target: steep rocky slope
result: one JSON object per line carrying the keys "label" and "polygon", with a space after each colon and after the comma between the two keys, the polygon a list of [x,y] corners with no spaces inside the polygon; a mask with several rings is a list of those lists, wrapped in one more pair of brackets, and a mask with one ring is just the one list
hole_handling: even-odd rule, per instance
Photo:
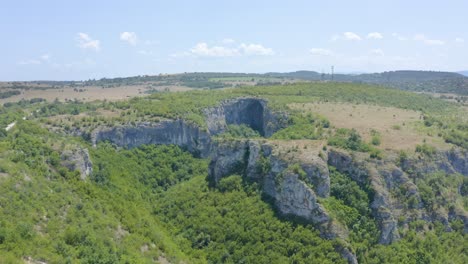
{"label": "steep rocky slope", "polygon": [[268,137],[278,130],[286,126],[287,118],[286,114],[282,113],[273,113],[267,106],[267,102],[262,99],[248,97],[224,101],[218,106],[205,109],[204,113],[206,121],[206,128],[201,128],[191,123],[184,120],[165,120],[158,123],[141,123],[134,125],[124,125],[112,127],[103,127],[95,130],[91,135],[93,144],[102,141],[109,141],[119,146],[131,148],[144,144],[174,144],[202,157],[208,157],[211,149],[211,136],[217,135],[226,131],[228,125],[239,125],[244,124],[257,131],[260,135]]}
{"label": "steep rocky slope", "polygon": [[[330,196],[330,180],[329,165],[348,176],[360,186],[367,188],[371,194],[370,208],[380,230],[379,244],[389,244],[400,239],[402,233],[412,221],[423,220],[429,223],[437,221],[443,223],[448,231],[452,230],[450,222],[457,219],[463,222],[465,233],[468,229],[468,215],[462,206],[453,206],[448,209],[440,208],[433,210],[424,205],[424,200],[418,186],[418,178],[430,173],[442,171],[449,177],[456,174],[468,176],[468,153],[460,149],[438,152],[433,155],[399,159],[391,158],[381,160],[369,159],[367,155],[335,149],[324,150],[318,149],[301,150],[301,152],[310,152],[310,155],[287,155],[278,150],[276,146],[266,139],[252,140],[229,140],[212,137],[227,131],[227,125],[247,125],[266,138],[287,125],[287,115],[283,113],[275,113],[269,109],[265,100],[254,98],[240,98],[222,102],[218,106],[205,109],[206,129],[183,120],[167,120],[156,123],[144,123],[101,128],[93,132],[92,139],[94,144],[107,140],[121,147],[130,148],[145,144],[173,144],[184,148],[196,155],[210,159],[209,178],[215,186],[224,177],[234,174],[239,174],[249,181],[257,182],[266,196],[271,198],[279,214],[293,216],[314,224],[320,231],[322,236],[329,239],[338,238],[347,241],[348,233],[347,228],[332,218],[320,201]],[[351,263],[357,263],[356,257],[346,244],[338,251]],[[405,206],[408,200],[412,201],[410,206]]]}

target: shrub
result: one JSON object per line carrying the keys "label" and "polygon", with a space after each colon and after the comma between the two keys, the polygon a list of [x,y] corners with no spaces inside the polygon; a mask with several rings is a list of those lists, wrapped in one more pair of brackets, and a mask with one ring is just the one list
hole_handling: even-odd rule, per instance
{"label": "shrub", "polygon": [[415,152],[421,153],[425,155],[430,156],[434,155],[436,152],[436,148],[425,143],[421,144],[423,145],[417,145],[416,148]]}
{"label": "shrub", "polygon": [[383,158],[383,154],[381,150],[374,148],[372,148],[370,152],[370,157],[373,158],[380,160]]}
{"label": "shrub", "polygon": [[380,133],[375,130],[372,130],[371,133],[372,138],[371,139],[371,144],[377,146],[381,144],[381,137]]}
{"label": "shrub", "polygon": [[222,192],[240,191],[242,188],[242,177],[238,175],[231,175],[231,176],[223,178],[219,181],[218,185],[218,189]]}

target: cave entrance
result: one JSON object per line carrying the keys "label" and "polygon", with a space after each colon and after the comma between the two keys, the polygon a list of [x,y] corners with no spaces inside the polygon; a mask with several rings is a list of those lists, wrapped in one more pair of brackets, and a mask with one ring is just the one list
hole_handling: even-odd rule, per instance
{"label": "cave entrance", "polygon": [[259,133],[261,136],[265,136],[264,125],[264,107],[261,101],[253,99],[247,99],[238,102],[237,104],[233,105],[229,112],[226,116],[226,123],[229,124],[241,125],[243,124],[248,126]]}

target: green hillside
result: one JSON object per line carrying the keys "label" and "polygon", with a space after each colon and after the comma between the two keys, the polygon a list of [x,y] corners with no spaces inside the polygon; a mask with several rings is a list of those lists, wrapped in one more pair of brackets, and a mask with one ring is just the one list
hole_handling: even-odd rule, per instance
{"label": "green hillside", "polygon": [[[468,122],[465,108],[430,96],[365,84],[329,82],[247,87],[218,90],[201,90],[173,93],[163,92],[119,102],[97,101],[92,103],[27,101],[9,104],[0,108],[0,246],[0,263],[23,263],[27,261],[42,261],[48,263],[347,263],[338,250],[349,247],[360,263],[467,263],[467,238],[462,221],[454,218],[448,224],[450,233],[441,221],[427,222],[420,220],[401,221],[401,239],[389,245],[378,244],[379,229],[370,208],[374,195],[369,186],[354,181],[351,176],[338,172],[331,167],[330,198],[320,198],[334,220],[349,233],[347,238],[323,238],[315,225],[294,217],[281,215],[271,200],[262,193],[260,183],[250,181],[243,175],[232,175],[222,179],[216,187],[208,179],[210,158],[199,158],[174,145],[144,145],[127,150],[104,141],[93,146],[91,139],[94,130],[106,126],[133,125],[145,122],[161,122],[167,119],[182,119],[206,130],[204,109],[215,106],[228,99],[245,97],[266,99],[272,111],[288,113],[287,127],[276,132],[271,139],[262,138],[249,127],[231,127],[227,134],[221,134],[217,140],[234,144],[240,139],[253,138],[278,144],[291,145],[298,140],[320,145],[317,152],[333,148],[345,150],[374,162],[387,158],[395,162],[396,155],[402,160],[409,155],[423,159],[438,147],[468,150]],[[308,114],[291,106],[310,103],[323,104],[327,103],[376,106],[387,109],[402,109],[420,114],[421,118],[402,125],[394,131],[409,129],[419,136],[420,149],[398,151],[381,147],[377,141],[367,141],[353,129],[345,129],[318,114]],[[428,212],[449,211],[455,208],[468,208],[466,175],[433,172],[411,178],[422,192],[422,205]],[[83,179],[78,171],[68,166],[69,157],[63,153],[72,153],[77,149],[88,149],[94,172]],[[410,198],[403,187],[392,189],[395,201],[408,200],[399,210],[411,208]],[[299,150],[289,149],[283,155],[293,155]],[[3,129],[13,122],[17,123],[7,131]],[[186,82],[191,82],[197,75],[192,75]],[[224,78],[214,74],[208,78]]]}

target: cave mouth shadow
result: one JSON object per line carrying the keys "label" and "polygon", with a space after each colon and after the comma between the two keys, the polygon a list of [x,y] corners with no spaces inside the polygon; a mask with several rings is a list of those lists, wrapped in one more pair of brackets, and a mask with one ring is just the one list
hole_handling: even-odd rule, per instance
{"label": "cave mouth shadow", "polygon": [[230,111],[231,114],[226,115],[226,123],[229,125],[233,124],[236,125],[241,125],[243,124],[248,126],[259,133],[263,137],[265,136],[264,123],[264,116],[265,108],[263,104],[258,100],[252,99],[247,99],[249,100],[244,100],[238,105],[238,109],[236,114],[233,113],[233,111]]}

